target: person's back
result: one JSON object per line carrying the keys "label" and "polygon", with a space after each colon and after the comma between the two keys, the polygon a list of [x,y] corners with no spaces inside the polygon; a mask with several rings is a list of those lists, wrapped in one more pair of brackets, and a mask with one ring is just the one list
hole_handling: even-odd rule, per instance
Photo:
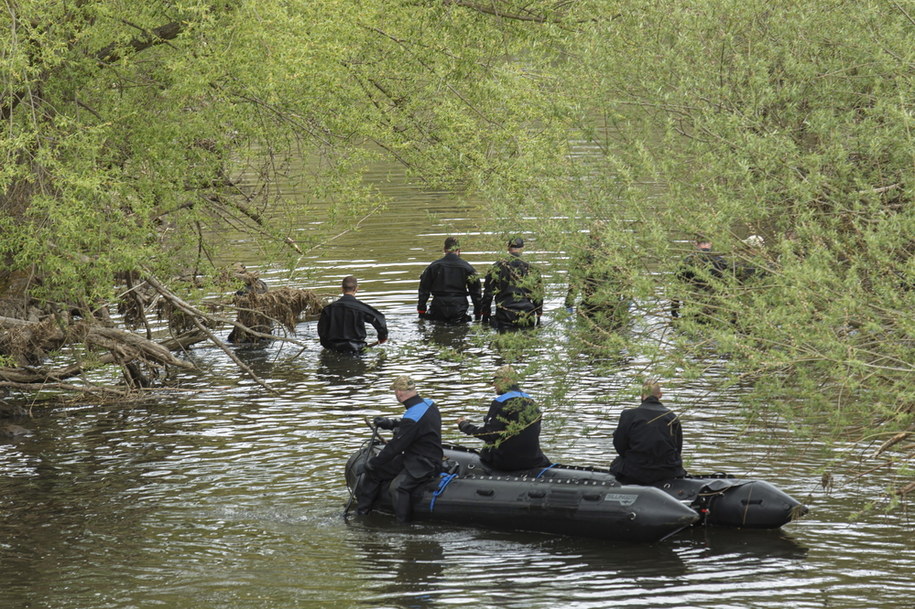
{"label": "person's back", "polygon": [[714,281],[722,279],[730,266],[726,260],[720,255],[713,253],[710,248],[701,248],[697,251],[690,253],[683,261],[677,275],[680,280],[699,290],[712,291]]}
{"label": "person's back", "polygon": [[357,284],[355,277],[349,276],[343,279],[343,294],[340,299],[328,305],[322,310],[318,324],[318,333],[321,345],[325,348],[344,353],[357,353],[367,346],[365,324],[370,323],[377,332],[379,345],[387,340],[388,332],[383,314],[372,307],[356,299]]}
{"label": "person's back", "polygon": [[[602,325],[618,326],[625,322],[631,300],[631,288],[628,284],[628,278],[622,269],[610,263],[605,255],[603,242],[600,233],[592,232],[586,244],[572,256],[568,274],[569,286],[564,304],[568,312],[573,313],[576,295],[580,292],[581,300],[579,312]],[[593,231],[601,230],[604,225],[598,225]]]}
{"label": "person's back", "polygon": [[672,299],[671,308],[672,317],[680,317],[681,300],[693,301],[700,306],[696,309],[701,311],[715,291],[715,284],[723,280],[728,274],[734,272],[730,264],[720,255],[713,252],[711,242],[706,239],[700,238],[695,241],[696,250],[686,256],[680,265],[676,273],[677,280],[685,290],[681,288],[679,297]]}
{"label": "person's back", "polygon": [[625,410],[621,413],[618,425],[613,435],[613,442],[618,455],[611,464],[611,471],[623,484],[649,484],[671,478],[681,477],[686,474],[682,464],[682,427],[676,414],[664,407],[660,400],[661,395],[660,386],[656,383],[647,383],[642,393],[642,402],[638,407]]}
{"label": "person's back", "polygon": [[[459,244],[455,238],[449,237],[444,244],[444,256],[430,264],[421,274],[417,310],[420,316],[433,320],[454,323],[469,322],[467,298],[469,294],[474,307],[474,318],[480,319],[481,287],[474,267],[461,258]],[[426,307],[431,295],[431,306]]]}
{"label": "person's back", "polygon": [[462,419],[458,423],[459,429],[464,433],[480,439],[486,444],[480,453],[482,461],[494,469],[506,471],[531,469],[551,464],[540,448],[541,412],[532,397],[518,389],[516,373],[508,366],[504,366],[498,370],[494,379],[494,386],[499,394],[492,402],[481,427]]}
{"label": "person's back", "polygon": [[496,262],[485,277],[482,304],[482,316],[485,322],[489,318],[491,305],[495,305],[495,326],[500,330],[511,328],[532,327],[538,324],[543,308],[543,291],[542,278],[537,270],[520,257],[525,243],[520,237],[509,241],[509,256]]}
{"label": "person's back", "polygon": [[441,436],[441,415],[434,401],[417,397],[404,400],[405,413],[394,428],[394,436],[384,447],[380,461],[395,455],[403,455],[403,468],[416,478],[427,476],[440,468],[443,455]]}

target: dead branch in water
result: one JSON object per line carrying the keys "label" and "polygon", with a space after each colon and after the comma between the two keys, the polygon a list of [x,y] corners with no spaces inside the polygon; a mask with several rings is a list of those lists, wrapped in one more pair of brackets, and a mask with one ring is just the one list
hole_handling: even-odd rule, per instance
{"label": "dead branch in water", "polygon": [[[179,298],[152,276],[143,282],[160,300],[159,314],[166,319],[174,337],[158,342],[136,333],[115,328],[94,318],[74,320],[70,313],[57,313],[37,322],[0,316],[0,354],[18,365],[0,368],[0,387],[30,391],[45,389],[125,398],[137,389],[149,387],[160,374],[160,370],[170,368],[195,369],[191,363],[172,354],[206,340],[221,348],[244,373],[268,390],[272,391],[213,331],[221,326],[233,326],[233,334],[243,338],[235,342],[267,342],[276,340],[306,346],[298,340],[271,334],[276,323],[293,332],[301,314],[314,315],[324,307],[324,301],[312,292],[284,287],[267,293],[250,292],[237,294],[234,299],[238,320],[225,319],[216,313],[221,305],[202,310]],[[65,381],[97,368],[112,365],[120,366],[127,384],[126,388],[75,385]],[[82,344],[91,350],[106,351],[71,364],[51,368],[38,365],[52,353],[70,344]],[[138,301],[136,315],[139,320],[147,300]],[[142,324],[149,334],[148,324]]]}

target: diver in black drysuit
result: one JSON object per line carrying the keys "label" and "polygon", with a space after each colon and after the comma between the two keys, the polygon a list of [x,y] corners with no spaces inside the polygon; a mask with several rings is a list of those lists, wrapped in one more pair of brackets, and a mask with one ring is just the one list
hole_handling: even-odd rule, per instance
{"label": "diver in black drysuit", "polygon": [[[721,256],[712,252],[710,241],[701,239],[696,242],[696,250],[688,255],[682,262],[676,274],[679,283],[689,289],[689,299],[701,302],[707,297],[715,292],[715,283],[723,280],[728,273],[733,273],[732,265]],[[678,297],[671,301],[671,313],[674,318],[680,317],[682,303]]]}
{"label": "diver in black drysuit", "polygon": [[[471,320],[467,314],[468,306],[467,299],[469,295],[473,305],[473,318],[478,321],[481,317],[481,284],[474,267],[460,257],[459,243],[455,238],[451,237],[445,240],[444,256],[430,264],[420,276],[417,310],[420,318],[449,323],[463,323]],[[431,305],[426,308],[431,295]]]}
{"label": "diver in black drysuit", "polygon": [[538,326],[543,310],[543,288],[542,279],[537,269],[521,258],[524,242],[522,238],[515,238],[509,241],[508,247],[509,257],[495,262],[485,277],[481,307],[483,323],[489,322],[491,317],[490,313],[493,302],[495,307],[492,324],[499,333]]}
{"label": "diver in black drysuit", "polygon": [[358,288],[355,277],[349,276],[343,279],[343,295],[336,301],[326,306],[321,312],[317,327],[320,342],[323,347],[340,353],[358,353],[367,348],[365,324],[369,323],[374,327],[377,333],[378,344],[383,344],[389,337],[384,315],[369,305],[354,298]]}

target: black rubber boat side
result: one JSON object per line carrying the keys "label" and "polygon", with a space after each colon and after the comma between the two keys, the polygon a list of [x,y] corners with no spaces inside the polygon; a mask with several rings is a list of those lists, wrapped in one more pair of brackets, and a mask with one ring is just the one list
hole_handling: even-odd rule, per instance
{"label": "black rubber boat side", "polygon": [[[699,517],[696,524],[757,529],[776,529],[808,513],[808,508],[792,497],[766,481],[741,479],[721,474],[664,480],[652,485],[693,509]],[[615,477],[606,469],[555,464],[547,468],[511,473],[517,475],[559,480],[566,479],[616,483]],[[481,462],[477,451],[457,445],[445,445],[445,462],[457,463],[460,475],[502,475]]]}
{"label": "black rubber boat side", "polygon": [[[414,503],[414,520],[440,521],[503,530],[533,531],[610,540],[649,542],[663,539],[699,521],[699,516],[693,509],[659,489],[645,486],[621,485],[616,481],[581,478],[540,477],[509,475],[478,475],[468,470],[462,474],[459,462],[450,461],[451,470],[418,493]],[[366,454],[361,450],[350,456],[346,469],[347,484],[355,496],[357,482]],[[382,493],[376,505],[380,511],[390,511],[390,502],[387,493]]]}

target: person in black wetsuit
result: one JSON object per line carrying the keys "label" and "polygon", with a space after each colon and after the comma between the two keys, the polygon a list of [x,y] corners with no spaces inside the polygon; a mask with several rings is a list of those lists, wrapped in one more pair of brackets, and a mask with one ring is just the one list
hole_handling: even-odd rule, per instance
{"label": "person in black wetsuit", "polygon": [[391,385],[397,399],[407,409],[402,418],[396,419],[377,417],[373,421],[376,427],[395,431],[393,438],[385,444],[380,453],[367,461],[364,468],[364,474],[357,487],[357,513],[364,514],[369,512],[384,484],[390,481],[389,490],[395,515],[400,522],[410,522],[412,514],[413,494],[441,472],[443,455],[441,439],[441,415],[433,401],[419,397],[413,380],[406,376],[399,376]]}
{"label": "person in black wetsuit", "polygon": [[369,323],[376,329],[378,344],[382,344],[387,340],[388,332],[384,316],[378,310],[354,298],[359,286],[354,276],[346,276],[342,282],[342,297],[324,308],[321,313],[317,328],[321,346],[342,353],[358,353],[367,347],[365,324]]}
{"label": "person in black wetsuit", "polygon": [[539,325],[543,309],[543,287],[542,278],[537,270],[521,258],[524,246],[523,238],[517,237],[508,241],[508,256],[496,262],[487,273],[485,278],[481,308],[483,322],[489,322],[491,318],[491,305],[495,302],[495,312],[492,323],[498,332],[504,332]]}
{"label": "person in black wetsuit", "polygon": [[[475,269],[467,262],[460,257],[461,250],[458,239],[449,236],[444,243],[444,256],[430,264],[420,276],[417,310],[420,318],[449,323],[463,323],[469,321],[467,297],[469,295],[472,302],[474,319],[479,320],[481,316],[481,285]],[[426,307],[431,294],[431,306]]]}
{"label": "person in black wetsuit", "polygon": [[681,456],[683,442],[682,429],[678,416],[662,405],[660,399],[662,395],[660,384],[656,382],[647,382],[642,388],[640,407],[626,409],[621,413],[618,425],[613,435],[613,443],[618,455],[611,464],[610,470],[621,483],[648,485],[662,480],[686,476]]}
{"label": "person in black wetsuit", "polygon": [[758,235],[751,235],[742,241],[743,247],[736,260],[733,265],[736,278],[739,283],[743,285],[753,284],[755,282],[766,277],[768,272],[763,263],[764,250],[765,246],[765,239]]}
{"label": "person in black wetsuit", "polygon": [[625,323],[631,301],[631,289],[627,273],[622,269],[610,263],[607,257],[605,235],[606,227],[603,222],[596,222],[592,227],[585,244],[576,249],[571,258],[568,276],[569,286],[564,305],[567,312],[573,313],[576,297],[580,292],[581,300],[578,310],[581,314],[599,325],[607,327],[619,327]]}
{"label": "person in black wetsuit", "polygon": [[491,403],[482,426],[474,425],[462,417],[456,422],[463,433],[477,437],[484,441],[485,445],[480,452],[481,461],[492,468],[505,471],[531,469],[550,465],[550,461],[541,450],[539,442],[542,415],[533,398],[520,390],[516,372],[509,366],[503,366],[497,370],[493,378],[493,383],[497,396]]}
{"label": "person in black wetsuit", "polygon": [[[707,305],[701,308],[701,313],[712,317],[715,313],[714,307],[709,306],[710,297],[715,293],[715,283],[725,278],[726,274],[730,272],[732,266],[720,255],[713,253],[711,241],[704,237],[697,237],[695,242],[696,250],[688,255],[681,263],[676,276],[681,285],[689,289],[690,293],[689,299]],[[674,318],[680,317],[681,303],[680,298],[674,298],[671,303],[671,313]]]}

